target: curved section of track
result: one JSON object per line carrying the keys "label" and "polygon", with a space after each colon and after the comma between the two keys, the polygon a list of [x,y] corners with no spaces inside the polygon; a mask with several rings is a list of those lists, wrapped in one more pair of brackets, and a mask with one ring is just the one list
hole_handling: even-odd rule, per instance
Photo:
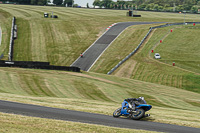
{"label": "curved section of track", "polygon": [[0,112],[17,114],[29,116],[45,118],[55,119],[67,121],[81,122],[84,123],[96,124],[122,128],[139,129],[153,131],[164,132],[185,133],[199,133],[200,129],[198,128],[194,128],[181,126],[166,124],[152,122],[146,121],[138,121],[121,118],[114,118],[111,116],[89,113],[62,109],[47,107],[39,106],[35,105],[25,104],[13,102],[5,101],[0,100]]}
{"label": "curved section of track", "polygon": [[83,54],[83,58],[80,58],[80,57],[70,66],[75,66],[80,68],[80,69],[85,71],[89,71],[89,70],[94,64],[102,54],[115,39],[128,27],[134,25],[150,24],[161,23],[159,22],[120,22],[122,23],[117,23],[117,24],[113,26],[107,31],[91,45]]}

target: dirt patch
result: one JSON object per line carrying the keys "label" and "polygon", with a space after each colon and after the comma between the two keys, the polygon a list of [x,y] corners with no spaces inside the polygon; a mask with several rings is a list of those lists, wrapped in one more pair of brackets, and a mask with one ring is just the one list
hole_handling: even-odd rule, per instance
{"label": "dirt patch", "polygon": [[127,62],[118,70],[120,71],[117,71],[114,75],[121,77],[123,77],[130,78],[132,75],[132,73],[137,63],[136,61],[132,60],[131,60]]}

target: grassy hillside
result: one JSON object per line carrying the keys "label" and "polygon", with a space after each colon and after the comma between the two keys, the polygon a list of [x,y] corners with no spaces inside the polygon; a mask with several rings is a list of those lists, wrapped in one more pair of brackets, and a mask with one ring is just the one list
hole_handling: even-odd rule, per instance
{"label": "grassy hillside", "polygon": [[[125,77],[159,84],[181,88],[192,91],[200,93],[200,85],[199,64],[200,64],[198,59],[200,54],[199,53],[200,46],[199,43],[199,38],[193,34],[198,34],[199,30],[197,25],[195,29],[191,29],[194,27],[188,26],[178,26],[155,29],[151,34],[147,40],[148,42],[145,43],[138,52],[137,54],[132,57],[115,71],[113,74],[120,77]],[[122,43],[120,42],[124,42],[124,38],[120,37],[115,41],[94,66],[91,70],[92,72],[106,73],[112,69],[117,63],[127,56],[123,51],[127,51],[129,53],[134,50],[140,41],[136,39],[138,34],[135,34],[134,27],[130,27],[127,31],[124,32],[122,36],[126,36],[133,35],[127,38],[128,42]],[[158,60],[152,59],[155,52],[161,53],[162,58],[159,63]],[[176,63],[176,67],[171,66],[174,61]],[[164,39],[162,44],[159,43],[160,39]],[[117,50],[121,45],[123,50]],[[169,33],[170,29],[174,29],[172,33]],[[152,49],[154,49],[154,53],[150,53]],[[144,33],[147,33],[147,27]],[[120,56],[121,52],[123,54]]]}
{"label": "grassy hillside", "polygon": [[[162,63],[171,63],[173,55],[170,55],[163,50],[162,46],[169,46],[168,49],[172,46],[171,43],[177,42],[178,38],[182,37],[177,34],[187,31],[194,32],[188,28],[175,29],[173,35],[169,35],[166,39],[177,39],[172,42],[164,43],[156,47],[155,50],[160,52],[163,58],[158,62],[154,60],[149,52],[156,43],[168,32],[170,28],[165,28],[154,30],[147,42],[138,53],[119,68],[114,74],[115,76],[110,76],[103,74],[92,73],[94,72],[105,73],[135,48],[147,32],[149,27],[154,25],[147,25],[143,26],[137,26],[129,27],[109,48],[92,69],[93,72],[88,73],[75,73],[59,71],[38,70],[11,68],[0,68],[0,100],[6,100],[47,106],[75,110],[112,115],[113,111],[120,106],[122,101],[126,98],[144,96],[149,104],[153,104],[153,109],[149,112],[153,115],[145,120],[150,121],[168,123],[196,127],[200,127],[200,123],[199,80],[199,75],[189,72],[188,70],[199,73],[198,66],[192,67],[199,62],[193,59],[193,63],[189,65],[179,61],[182,51],[189,48],[186,43],[183,48],[180,54],[176,53],[176,60],[178,67],[174,67]],[[18,38],[15,42],[14,51],[14,60],[44,61],[48,61],[55,65],[69,65],[103,33],[109,25],[116,22],[139,21],[183,22],[183,15],[179,14],[148,12],[137,12],[143,16],[140,18],[133,18],[125,16],[127,11],[121,10],[103,10],[87,9],[65,8],[53,7],[31,6],[7,5],[0,5],[0,18],[0,23],[4,33],[10,32],[11,16],[16,16],[18,28]],[[3,34],[4,43],[0,48],[5,55],[8,51],[9,34]],[[6,117],[1,119],[0,123],[6,127],[10,127],[10,122],[4,124],[6,118],[12,119],[17,126],[16,119],[11,118],[19,116],[9,116],[6,114],[1,114]],[[53,11],[59,18],[57,19],[43,18],[43,12],[51,13]],[[198,21],[197,15],[186,15],[186,21]],[[198,38],[192,38],[196,39],[195,45],[198,49]],[[193,55],[189,54],[188,59],[194,58]],[[25,118],[29,123],[33,122],[29,118]],[[184,36],[188,35],[184,32]]]}
{"label": "grassy hillside", "polygon": [[[170,123],[189,126],[200,127],[199,123],[200,117],[199,111],[200,107],[199,104],[199,100],[200,94],[175,88],[134,80],[124,78],[120,78],[113,76],[109,76],[101,74],[89,73],[75,73],[58,71],[38,70],[21,69],[9,68],[1,68],[0,71],[1,75],[0,76],[0,99],[4,100],[15,101],[25,103],[30,103],[34,104],[75,110],[98,113],[112,115],[113,111],[120,106],[122,101],[126,98],[131,97],[135,97],[144,96],[148,102],[148,103],[153,105],[153,109],[149,112],[153,115],[148,120],[158,122]],[[192,114],[194,115],[188,115],[188,113]]]}
{"label": "grassy hillside", "polygon": [[7,56],[8,52],[9,45],[11,30],[11,15],[3,10],[1,8],[0,11],[0,25],[2,32],[2,41],[0,47],[0,55],[3,54],[4,54],[4,58],[2,59],[8,59],[8,54]]}
{"label": "grassy hillside", "polygon": [[[132,18],[126,16],[126,10],[105,10],[89,9],[69,8],[38,6],[11,5],[5,5],[1,4],[0,7],[3,10],[9,13],[17,18],[18,32],[18,38],[15,42],[14,53],[14,60],[44,61],[48,61],[55,65],[68,65],[72,64],[74,60],[78,57],[80,53],[84,51],[105,31],[105,29],[113,23],[119,22],[136,21],[147,21],[178,22],[182,22],[184,16],[181,14],[161,13],[151,12],[137,12],[143,16],[140,18]],[[53,13],[59,17],[58,19],[44,18],[44,12]],[[198,20],[197,15],[190,15],[185,18],[189,21],[194,21]],[[3,52],[6,54],[8,52]]]}
{"label": "grassy hillside", "polygon": [[176,66],[192,71],[198,73],[200,73],[200,44],[199,46],[200,39],[198,36],[200,33],[200,29],[199,31],[200,25],[192,26],[194,25],[187,25],[189,26],[174,27],[173,33],[172,33],[167,36],[162,44],[163,45],[158,45],[155,50],[160,53],[161,53],[163,58],[161,61],[171,65],[173,61],[174,62],[176,63]]}

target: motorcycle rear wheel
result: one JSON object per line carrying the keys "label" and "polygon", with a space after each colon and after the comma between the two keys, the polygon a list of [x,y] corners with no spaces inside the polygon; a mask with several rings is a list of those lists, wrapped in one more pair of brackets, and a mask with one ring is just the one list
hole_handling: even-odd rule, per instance
{"label": "motorcycle rear wheel", "polygon": [[145,113],[144,109],[141,108],[136,110],[137,112],[132,114],[131,118],[134,120],[138,120],[144,117]]}
{"label": "motorcycle rear wheel", "polygon": [[113,117],[117,117],[121,116],[121,107],[117,109],[113,112]]}

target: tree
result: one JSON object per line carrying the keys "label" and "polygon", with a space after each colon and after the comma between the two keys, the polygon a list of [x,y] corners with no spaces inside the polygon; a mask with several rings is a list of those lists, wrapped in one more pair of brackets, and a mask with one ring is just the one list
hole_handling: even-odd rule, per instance
{"label": "tree", "polygon": [[142,4],[140,5],[139,5],[138,9],[143,10],[144,10],[147,5],[146,4]]}
{"label": "tree", "polygon": [[54,0],[53,3],[57,5],[61,5],[63,2],[63,0]]}
{"label": "tree", "polygon": [[31,0],[31,3],[29,4],[36,5],[38,1],[39,0]]}
{"label": "tree", "polygon": [[146,5],[145,9],[148,10],[153,10],[154,4],[153,3],[151,4]]}
{"label": "tree", "polygon": [[183,11],[184,10],[183,5],[178,5],[176,8],[177,11]]}
{"label": "tree", "polygon": [[[10,2],[15,2],[20,4],[30,4],[31,3],[31,0],[3,0],[3,1],[10,1]],[[2,0],[1,0],[2,1]]]}
{"label": "tree", "polygon": [[72,6],[74,2],[74,0],[64,0],[64,5],[68,4],[67,5],[68,7]]}
{"label": "tree", "polygon": [[105,8],[108,8],[109,6],[112,2],[112,0],[102,0],[102,2]]}
{"label": "tree", "polygon": [[193,13],[197,13],[198,11],[198,7],[196,5],[192,7],[191,10]]}
{"label": "tree", "polygon": [[158,6],[158,10],[160,11],[163,10],[164,7],[162,6]]}
{"label": "tree", "polygon": [[159,7],[159,5],[157,4],[154,5],[154,10],[158,11]]}
{"label": "tree", "polygon": [[48,0],[31,0],[29,4],[36,5],[46,5],[47,1]]}
{"label": "tree", "polygon": [[47,1],[48,0],[38,0],[37,6],[38,5],[46,5]]}
{"label": "tree", "polygon": [[105,5],[103,1],[99,0],[94,0],[93,5],[96,6],[100,6],[98,7],[103,8],[101,7]]}
{"label": "tree", "polygon": [[100,6],[100,2],[102,1],[99,0],[94,0],[93,5],[96,6]]}

